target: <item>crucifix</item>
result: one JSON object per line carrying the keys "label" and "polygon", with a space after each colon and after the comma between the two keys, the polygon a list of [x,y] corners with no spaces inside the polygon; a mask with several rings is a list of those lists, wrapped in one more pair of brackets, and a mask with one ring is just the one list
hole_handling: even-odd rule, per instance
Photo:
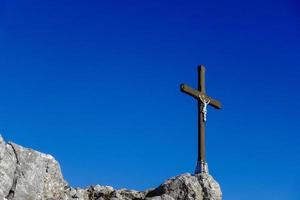
{"label": "crucifix", "polygon": [[208,173],[208,167],[206,162],[205,153],[205,128],[207,116],[207,106],[209,105],[217,109],[221,109],[221,103],[217,100],[214,99],[210,97],[206,94],[205,79],[205,68],[203,65],[199,65],[198,68],[198,90],[196,90],[192,88],[185,84],[181,84],[180,89],[181,87],[181,91],[191,96],[197,100],[198,106],[198,156],[195,174],[202,173]]}

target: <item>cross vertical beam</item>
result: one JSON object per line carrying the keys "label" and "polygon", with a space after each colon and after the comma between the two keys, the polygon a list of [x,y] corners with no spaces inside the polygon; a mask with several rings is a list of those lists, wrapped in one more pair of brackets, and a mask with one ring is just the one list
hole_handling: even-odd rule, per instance
{"label": "cross vertical beam", "polygon": [[[204,117],[202,112],[203,108],[203,104],[202,101],[197,100],[198,104],[198,156],[197,163],[202,162],[200,161],[205,161],[205,124]],[[205,69],[203,65],[199,65],[198,68],[198,91],[200,91],[202,93],[206,93],[205,82]]]}

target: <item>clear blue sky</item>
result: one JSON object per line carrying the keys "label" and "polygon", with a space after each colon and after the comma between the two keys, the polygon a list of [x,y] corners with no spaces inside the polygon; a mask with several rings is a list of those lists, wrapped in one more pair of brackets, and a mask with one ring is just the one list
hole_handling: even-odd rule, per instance
{"label": "clear blue sky", "polygon": [[236,200],[271,199],[300,200],[299,170],[300,162],[300,68],[300,4],[297,0],[223,1],[166,1],[162,0],[142,1],[99,1],[55,0],[51,1],[31,0],[5,0],[0,2],[0,130],[4,138],[34,149],[51,154],[59,161],[65,177],[72,186],[86,186],[92,184],[99,184],[138,189],[143,189],[156,186],[169,177],[194,170],[197,154],[196,101],[179,91],[179,84],[183,82],[195,87],[197,83],[196,65],[204,63],[207,69],[207,93],[223,102],[224,110],[209,109],[207,129],[207,158],[211,172],[222,186],[225,199]]}

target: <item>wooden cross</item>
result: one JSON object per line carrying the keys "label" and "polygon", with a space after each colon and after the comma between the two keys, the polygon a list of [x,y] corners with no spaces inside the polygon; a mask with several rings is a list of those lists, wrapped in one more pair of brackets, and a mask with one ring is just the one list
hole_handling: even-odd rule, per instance
{"label": "wooden cross", "polygon": [[205,79],[205,68],[203,65],[199,65],[198,68],[198,90],[196,90],[192,88],[185,84],[181,84],[180,89],[181,87],[181,91],[193,97],[197,100],[198,104],[198,155],[197,164],[195,172],[195,174],[202,173],[208,173],[208,169],[205,156],[205,135],[206,113],[206,106],[209,105],[217,109],[221,109],[221,103],[218,101],[210,97],[206,94]]}

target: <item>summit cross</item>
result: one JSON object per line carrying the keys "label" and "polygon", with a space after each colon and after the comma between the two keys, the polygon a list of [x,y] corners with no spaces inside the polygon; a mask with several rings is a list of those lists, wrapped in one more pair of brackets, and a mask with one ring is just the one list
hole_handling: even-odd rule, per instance
{"label": "summit cross", "polygon": [[196,90],[192,88],[185,84],[181,84],[180,87],[181,91],[191,96],[197,100],[198,104],[198,154],[197,165],[195,170],[195,174],[202,173],[208,173],[208,168],[205,156],[205,129],[206,121],[207,109],[207,105],[209,105],[217,109],[221,109],[221,103],[217,100],[214,99],[210,97],[206,94],[205,79],[205,68],[203,65],[199,65],[198,68],[198,90]]}

